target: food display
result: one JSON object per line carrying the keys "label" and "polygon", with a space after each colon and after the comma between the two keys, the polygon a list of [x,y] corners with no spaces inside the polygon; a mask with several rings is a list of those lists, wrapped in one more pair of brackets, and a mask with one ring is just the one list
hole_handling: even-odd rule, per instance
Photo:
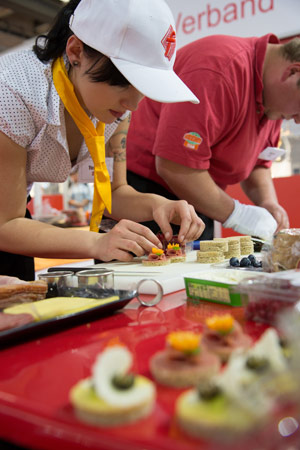
{"label": "food display", "polygon": [[196,385],[208,380],[212,376],[218,372],[220,367],[220,362],[218,357],[208,351],[201,343],[201,334],[190,331],[175,331],[168,334],[166,338],[166,348],[156,353],[152,357],[150,361],[150,370],[152,375],[157,382],[167,386],[182,388]]}
{"label": "food display", "polygon": [[133,362],[133,357],[130,351],[126,347],[118,345],[114,345],[106,348],[98,357],[92,369],[92,373],[91,377],[80,381],[70,390],[70,400],[79,419],[87,423],[102,426],[111,427],[135,422],[142,418],[147,417],[152,411],[156,396],[156,391],[154,383],[146,377],[129,372]]}
{"label": "food display", "polygon": [[203,345],[211,352],[219,356],[222,362],[226,362],[233,351],[237,349],[244,350],[248,349],[252,342],[251,338],[243,332],[241,325],[235,320],[231,314],[226,314],[224,315],[215,315],[206,319],[203,334]]}
{"label": "food display", "polygon": [[[266,274],[260,266],[262,255],[253,253],[252,240],[248,235],[204,241],[199,251],[186,253],[176,237],[172,242],[165,242],[162,249],[153,248],[151,254],[127,265],[163,266],[148,274],[175,272],[190,266],[192,271],[182,272],[186,285],[186,291],[164,296],[160,304],[144,309],[135,301],[123,311],[100,321],[92,317],[94,309],[119,301],[118,291],[111,290],[111,295],[104,298],[95,297],[95,290],[72,286],[66,288],[64,296],[38,300],[5,307],[0,314],[0,337],[15,328],[22,329],[52,321],[57,321],[57,337],[49,336],[45,342],[40,338],[32,343],[26,343],[17,354],[18,360],[24,355],[24,367],[20,367],[23,394],[19,396],[21,408],[27,405],[33,416],[38,402],[38,415],[42,405],[46,405],[42,413],[46,418],[42,428],[47,430],[47,420],[56,421],[66,448],[76,448],[77,443],[88,442],[89,448],[98,450],[108,444],[116,449],[129,448],[182,448],[190,450],[225,447],[233,450],[261,448],[273,450],[272,444],[278,440],[280,421],[290,417],[298,418],[300,399],[300,358],[290,337],[277,327],[279,318],[288,310],[295,312],[300,296],[299,268]],[[10,354],[5,350],[3,367],[4,372],[0,379],[0,390],[14,394],[13,383],[20,386],[20,380],[13,369],[5,369]],[[59,319],[77,314],[89,310],[92,314],[79,327],[60,333]],[[205,257],[221,258],[221,263],[208,262]],[[213,264],[210,268],[196,264],[198,256],[203,264]],[[54,370],[61,383],[52,383]],[[290,318],[285,325],[290,330]],[[148,273],[147,267],[140,272]]]}
{"label": "food display", "polygon": [[232,441],[250,434],[256,434],[278,416],[279,404],[283,407],[290,402],[299,386],[299,384],[289,366],[289,361],[275,329],[270,328],[264,332],[259,340],[246,351],[237,350],[232,353],[224,370],[211,379],[209,383],[187,391],[181,394],[177,399],[175,412],[177,421],[180,427],[188,434],[195,437],[225,442]]}

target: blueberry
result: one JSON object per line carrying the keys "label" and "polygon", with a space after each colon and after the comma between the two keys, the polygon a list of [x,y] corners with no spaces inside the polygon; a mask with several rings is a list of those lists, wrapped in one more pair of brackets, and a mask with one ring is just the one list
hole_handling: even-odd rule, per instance
{"label": "blueberry", "polygon": [[232,257],[229,262],[230,264],[230,266],[237,267],[241,266],[240,265],[239,260],[237,257]]}
{"label": "blueberry", "polygon": [[240,267],[247,267],[251,266],[251,262],[249,258],[247,257],[245,257],[241,259],[240,263]]}
{"label": "blueberry", "polygon": [[248,255],[248,258],[251,262],[256,260],[255,256],[253,254],[249,254],[251,255]]}
{"label": "blueberry", "polygon": [[258,268],[262,267],[262,263],[263,262],[259,261],[255,260],[257,261],[252,262],[253,267]]}

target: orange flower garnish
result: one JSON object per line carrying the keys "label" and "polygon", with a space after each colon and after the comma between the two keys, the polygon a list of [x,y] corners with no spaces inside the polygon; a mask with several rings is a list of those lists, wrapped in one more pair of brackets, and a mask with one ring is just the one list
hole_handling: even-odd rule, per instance
{"label": "orange flower garnish", "polygon": [[152,253],[160,256],[161,255],[165,252],[164,251],[163,249],[159,249],[154,247],[152,249]]}
{"label": "orange flower garnish", "polygon": [[201,338],[201,334],[196,333],[189,331],[176,331],[168,334],[166,339],[168,344],[174,349],[184,353],[194,353],[200,350],[199,349]]}
{"label": "orange flower garnish", "polygon": [[215,315],[206,319],[206,323],[207,327],[220,333],[221,334],[226,334],[233,330],[234,319],[233,316],[229,314],[226,314],[221,316],[219,315]]}
{"label": "orange flower garnish", "polygon": [[127,346],[123,343],[122,342],[118,336],[116,336],[112,338],[106,343],[105,348],[110,347],[117,346],[121,346],[125,347]]}
{"label": "orange flower garnish", "polygon": [[169,249],[180,250],[180,248],[179,244],[174,243],[174,244],[169,243],[167,247]]}

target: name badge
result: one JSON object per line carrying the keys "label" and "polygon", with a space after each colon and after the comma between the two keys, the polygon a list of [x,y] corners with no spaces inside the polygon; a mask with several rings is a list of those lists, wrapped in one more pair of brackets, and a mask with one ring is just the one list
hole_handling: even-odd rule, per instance
{"label": "name badge", "polygon": [[[78,181],[84,183],[89,183],[94,182],[94,166],[92,158],[88,158],[82,162],[79,166],[78,171]],[[106,158],[105,159],[106,165],[110,178],[111,183],[113,180],[113,157],[108,157]]]}
{"label": "name badge", "polygon": [[275,147],[267,147],[259,154],[259,158],[265,160],[274,161],[278,158],[285,154],[285,149],[283,149]]}

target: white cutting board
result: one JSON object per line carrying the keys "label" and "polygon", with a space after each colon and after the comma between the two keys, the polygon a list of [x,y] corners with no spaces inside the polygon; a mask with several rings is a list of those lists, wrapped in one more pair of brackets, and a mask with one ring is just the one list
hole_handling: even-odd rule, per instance
{"label": "white cutting board", "polygon": [[[187,254],[186,262],[172,263],[165,266],[144,266],[139,259],[130,263],[123,262],[103,263],[93,266],[93,268],[99,268],[103,267],[111,269],[114,271],[114,283],[115,289],[122,289],[127,290],[134,289],[137,283],[143,279],[155,279],[162,285],[164,293],[165,294],[181,290],[185,288],[184,281],[185,274],[198,273],[211,267],[211,264],[204,264],[196,262],[196,255],[197,251],[192,251]],[[148,283],[143,283],[139,291],[140,293],[151,294],[157,294],[157,288],[156,284],[149,281]]]}

